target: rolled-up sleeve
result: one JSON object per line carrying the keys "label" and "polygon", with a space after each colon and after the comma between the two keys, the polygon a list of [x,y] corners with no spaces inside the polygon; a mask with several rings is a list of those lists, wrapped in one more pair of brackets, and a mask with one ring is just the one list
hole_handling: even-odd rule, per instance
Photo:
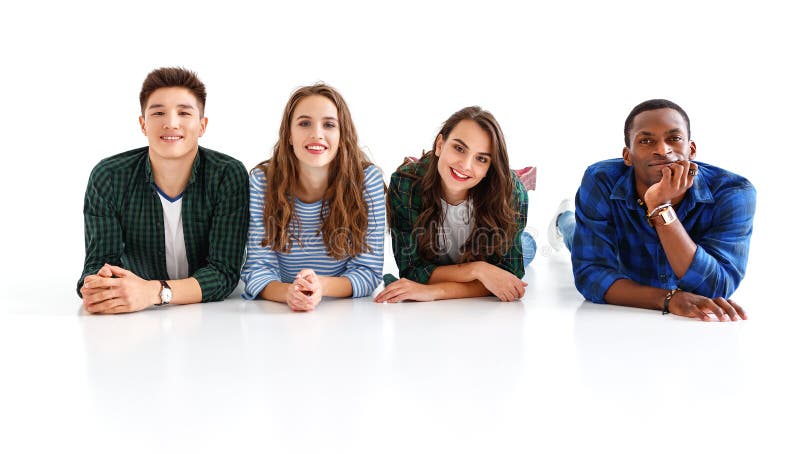
{"label": "rolled-up sleeve", "polygon": [[619,272],[618,245],[614,224],[611,215],[610,198],[611,188],[601,186],[608,184],[596,178],[589,169],[584,175],[575,200],[576,225],[573,242],[572,257],[573,272],[576,288],[586,299],[596,303],[606,303],[604,296],[614,282],[629,277]]}
{"label": "rolled-up sleeve", "polygon": [[215,204],[209,232],[209,245],[208,264],[196,271],[193,275],[201,287],[203,302],[223,300],[233,291],[238,283],[243,260],[247,229],[248,208],[247,203],[247,172],[243,165],[237,161],[227,167],[220,177],[214,198]]}
{"label": "rolled-up sleeve", "polygon": [[400,276],[419,283],[426,284],[437,265],[425,261],[420,257],[414,230],[414,223],[418,214],[417,209],[414,205],[413,189],[413,183],[410,179],[395,172],[391,178],[388,197],[391,208],[391,232],[393,252]]}
{"label": "rolled-up sleeve", "polygon": [[250,176],[249,193],[249,207],[250,211],[249,226],[247,237],[247,254],[242,273],[242,279],[245,285],[245,290],[241,297],[250,300],[254,300],[271,281],[280,281],[280,273],[277,253],[269,246],[262,246],[261,243],[264,237],[264,201],[266,185],[266,178],[261,169],[255,169]]}
{"label": "rolled-up sleeve", "polygon": [[748,181],[727,190],[722,194],[715,197],[712,228],[696,239],[697,250],[689,268],[678,284],[681,289],[711,298],[720,297],[728,298],[736,289],[744,276],[748,259],[750,239],[752,232],[756,203],[756,190]]}
{"label": "rolled-up sleeve", "polygon": [[85,261],[82,273],[77,284],[77,293],[81,296],[80,290],[86,277],[97,273],[105,263],[117,266],[122,266],[121,256],[122,257],[124,245],[122,228],[117,210],[112,200],[107,199],[109,194],[114,194],[113,185],[113,180],[108,172],[100,164],[93,169],[87,185],[84,202],[84,210]]}
{"label": "rolled-up sleeve", "polygon": [[370,251],[359,254],[348,260],[345,271],[342,275],[350,280],[353,292],[352,297],[362,297],[370,295],[377,287],[381,281],[384,257],[386,202],[382,173],[374,166],[370,166],[365,173],[364,194],[368,209],[367,241]]}
{"label": "rolled-up sleeve", "polygon": [[498,267],[510,272],[519,278],[523,278],[525,274],[521,238],[526,226],[528,213],[528,196],[527,191],[522,183],[514,176],[516,211],[515,218],[516,230],[511,248],[500,259],[497,263]]}

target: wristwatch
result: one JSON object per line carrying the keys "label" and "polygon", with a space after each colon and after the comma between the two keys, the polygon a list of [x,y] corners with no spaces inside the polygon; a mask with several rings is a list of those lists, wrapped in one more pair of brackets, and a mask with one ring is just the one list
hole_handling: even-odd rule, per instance
{"label": "wristwatch", "polygon": [[160,280],[161,286],[160,296],[161,302],[154,305],[157,306],[162,306],[167,305],[171,302],[172,296],[172,291],[168,283],[164,280]]}
{"label": "wristwatch", "polygon": [[678,219],[676,213],[671,205],[665,205],[667,206],[660,207],[655,210],[649,215],[648,220],[649,224],[654,227],[664,225],[668,225],[672,223]]}

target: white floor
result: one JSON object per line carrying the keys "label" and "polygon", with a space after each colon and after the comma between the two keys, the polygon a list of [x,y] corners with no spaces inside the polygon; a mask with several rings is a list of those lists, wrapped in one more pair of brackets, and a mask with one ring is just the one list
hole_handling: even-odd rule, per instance
{"label": "white floor", "polygon": [[[364,7],[363,2],[121,2],[98,8],[95,2],[14,2],[3,8],[0,89],[4,171],[0,182],[0,452],[159,453],[411,452],[762,453],[799,452],[800,312],[797,291],[797,110],[800,100],[796,10],[773,1],[719,6],[713,2],[510,2],[405,1],[401,8]],[[83,199],[89,172],[101,158],[146,144],[138,123],[137,90],[148,70],[177,64],[196,70],[209,89],[209,127],[200,144],[237,157],[250,169],[268,156],[277,138],[283,106],[294,88],[323,79],[343,92],[357,125],[360,141],[388,177],[405,156],[430,148],[440,124],[455,110],[478,103],[495,114],[503,127],[512,167],[536,165],[540,171],[528,218],[540,233],[561,198],[573,195],[588,164],[621,155],[623,118],[644,99],[667,97],[682,105],[690,115],[699,159],[749,177],[758,190],[758,207],[747,276],[734,297],[751,315],[745,323],[704,323],[650,311],[586,304],[574,288],[567,255],[540,252],[527,272],[528,292],[522,302],[506,304],[490,299],[380,305],[366,300],[325,301],[313,314],[293,314],[284,305],[231,298],[224,302],[101,317],[82,314],[74,287],[83,262]],[[180,27],[164,26],[163,17],[180,16]],[[387,272],[396,269],[387,250]]]}
{"label": "white floor", "polygon": [[220,303],[166,308],[119,316],[90,316],[80,311],[78,298],[59,289],[38,289],[46,298],[32,298],[19,292],[8,294],[0,322],[2,444],[21,452],[55,451],[71,445],[85,452],[227,452],[250,451],[295,452],[453,452],[459,450],[491,452],[572,451],[579,449],[607,452],[793,451],[799,446],[793,437],[800,400],[798,396],[796,305],[776,305],[759,296],[766,273],[752,272],[735,296],[751,315],[749,322],[704,323],[651,311],[590,304],[574,290],[567,254],[547,252],[545,246],[527,272],[528,292],[521,303],[501,303],[491,298],[427,303],[376,304],[367,299],[324,301],[314,313],[294,314],[278,303],[245,301],[235,297]]}

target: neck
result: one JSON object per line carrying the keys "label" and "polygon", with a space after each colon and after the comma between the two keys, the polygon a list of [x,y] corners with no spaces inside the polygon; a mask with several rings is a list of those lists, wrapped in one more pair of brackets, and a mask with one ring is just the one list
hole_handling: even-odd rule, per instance
{"label": "neck", "polygon": [[468,197],[468,191],[456,192],[456,193],[449,191],[445,188],[443,188],[443,192],[444,198],[447,203],[451,205],[458,205],[465,201]]}
{"label": "neck", "polygon": [[316,169],[300,168],[299,173],[297,192],[296,197],[305,203],[312,203],[322,199],[329,185],[328,176],[328,169]]}
{"label": "neck", "polygon": [[155,184],[169,197],[176,197],[182,193],[188,183],[194,161],[198,151],[196,151],[178,159],[166,159],[160,158],[151,153],[150,158],[151,167]]}

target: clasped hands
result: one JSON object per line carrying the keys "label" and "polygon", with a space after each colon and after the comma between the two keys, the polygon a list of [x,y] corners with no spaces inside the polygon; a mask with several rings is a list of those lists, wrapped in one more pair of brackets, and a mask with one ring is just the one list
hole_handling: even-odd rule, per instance
{"label": "clasped hands", "polygon": [[94,314],[112,314],[134,312],[145,309],[160,302],[160,282],[144,280],[132,272],[123,268],[107,264],[104,264],[97,274],[87,276],[80,290],[82,296],[83,306],[87,312]]}

